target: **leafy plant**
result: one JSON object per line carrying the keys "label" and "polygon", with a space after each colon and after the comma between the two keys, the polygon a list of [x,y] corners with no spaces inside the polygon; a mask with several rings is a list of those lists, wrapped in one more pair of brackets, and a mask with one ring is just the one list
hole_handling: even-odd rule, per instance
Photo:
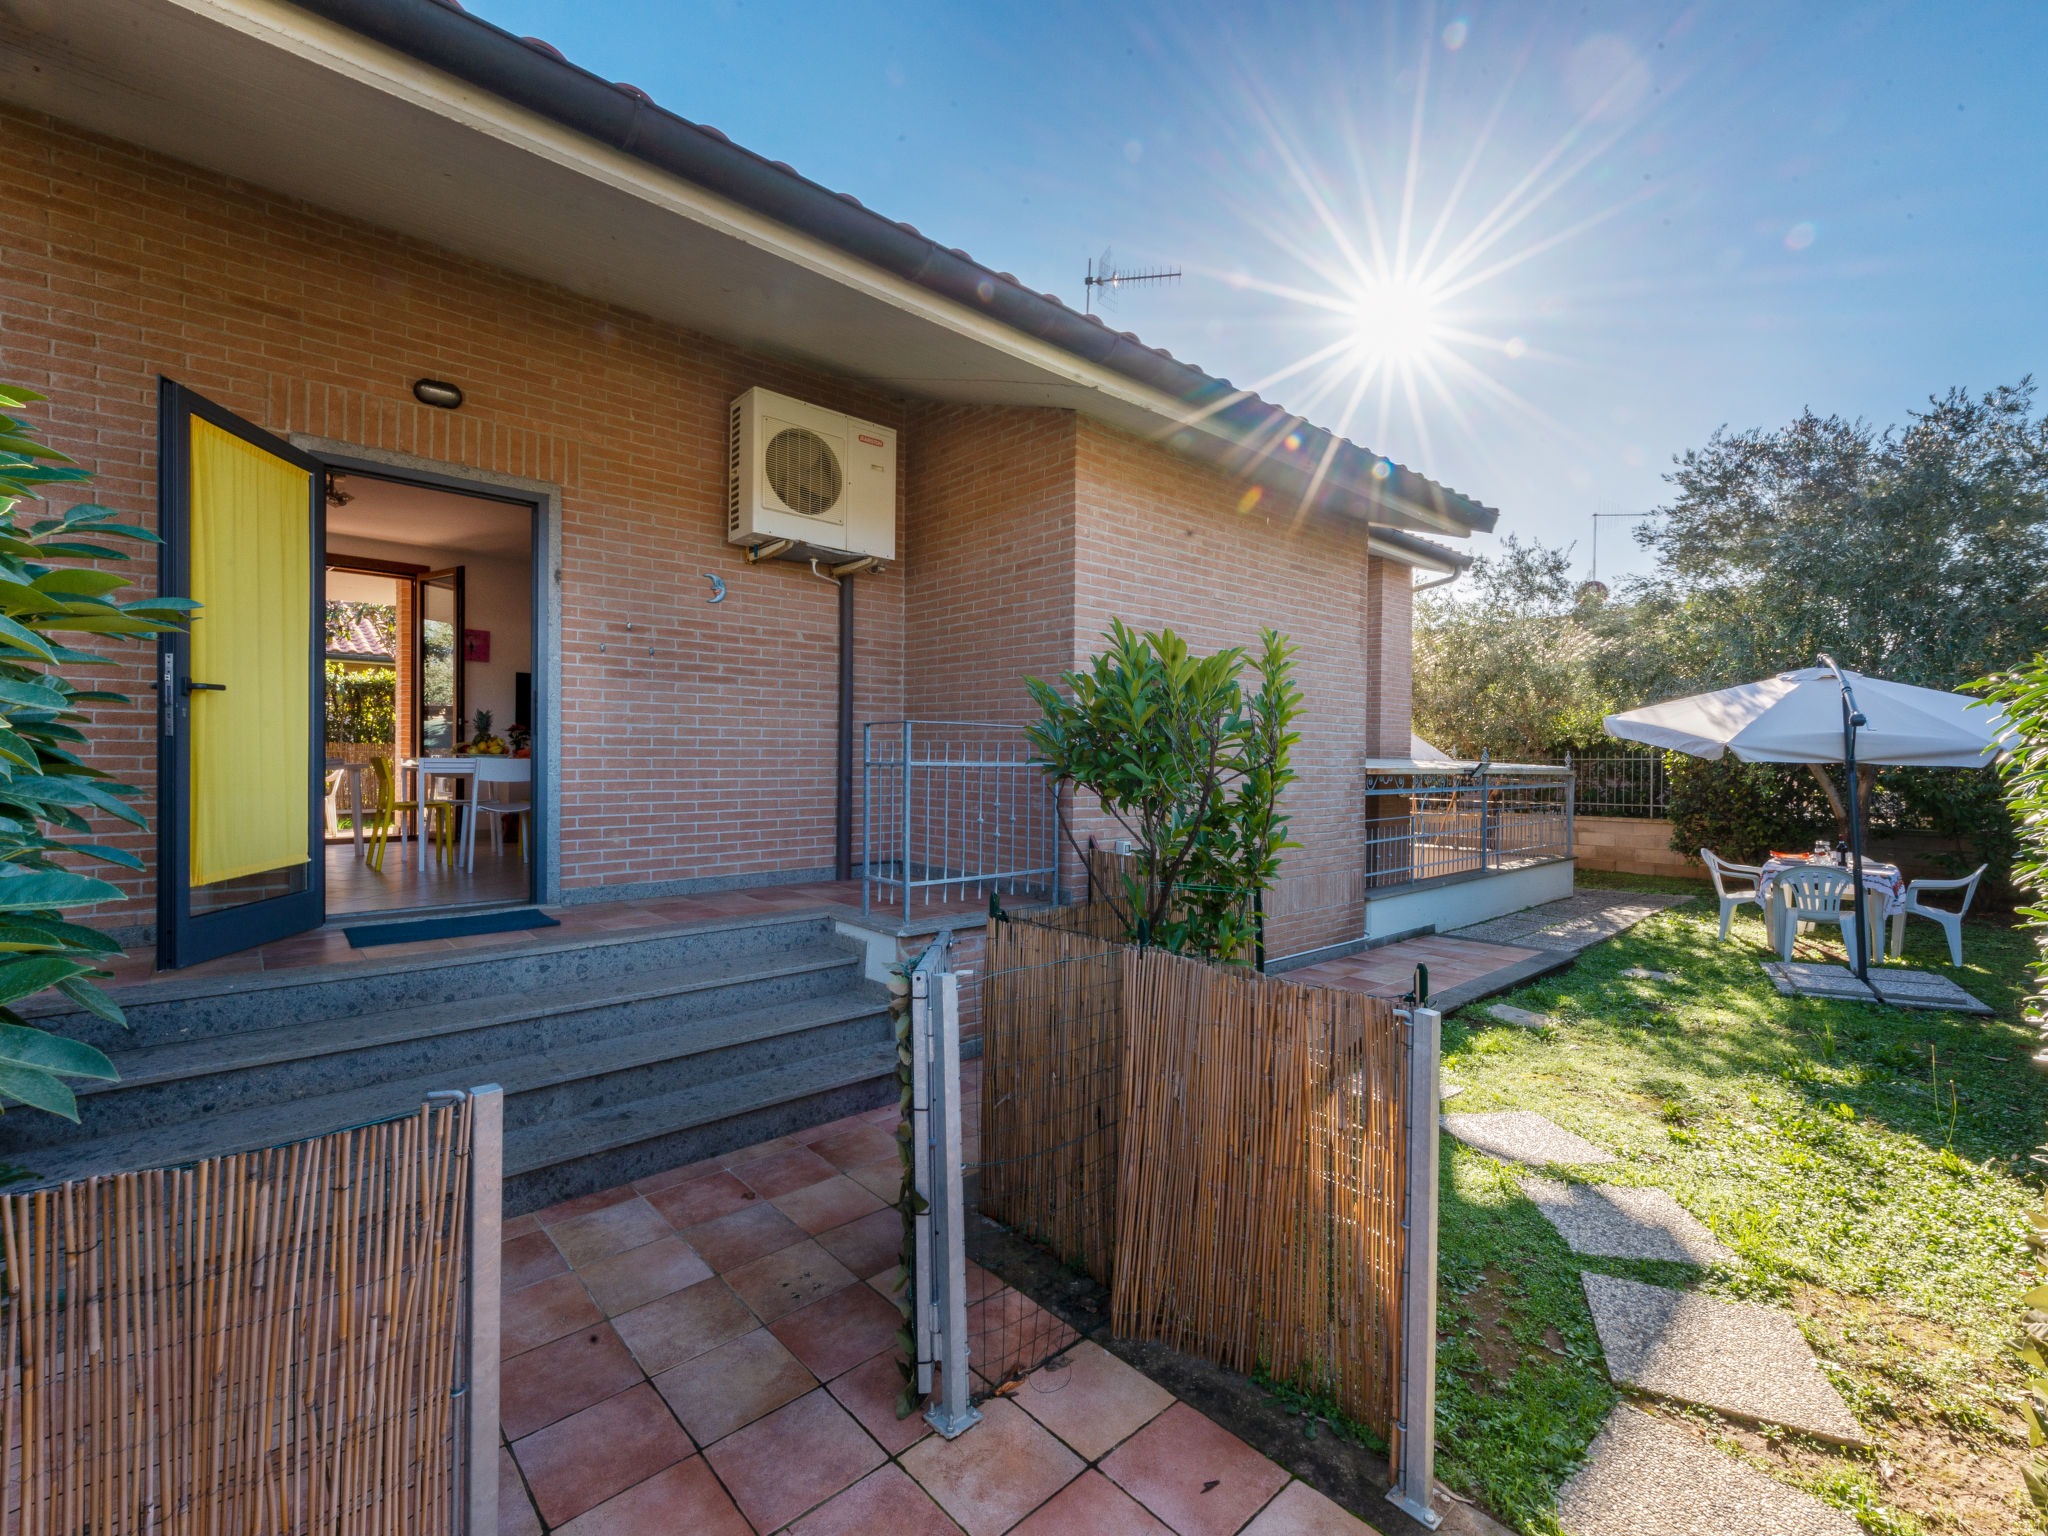
{"label": "leafy plant", "polygon": [[[119,949],[112,939],[89,927],[64,920],[63,910],[121,898],[119,887],[65,867],[60,858],[80,858],[140,870],[140,860],[124,850],[93,842],[87,813],[98,811],[140,829],[147,823],[127,802],[142,792],[85,763],[71,750],[88,740],[78,726],[89,719],[81,705],[129,702],[125,695],[78,686],[62,674],[70,668],[109,664],[108,658],[63,644],[59,634],[145,637],[176,628],[196,605],[188,599],[161,596],[120,604],[110,596],[128,583],[116,573],[53,560],[125,560],[129,556],[99,539],[156,542],[156,536],[106,507],[86,502],[58,515],[29,520],[25,503],[40,503],[38,487],[85,481],[90,474],[36,438],[30,426],[10,415],[0,415],[0,1097],[77,1120],[75,1098],[63,1077],[113,1078],[112,1064],[93,1047],[28,1026],[11,1006],[51,987],[103,1020],[123,1022],[119,1008],[95,985],[98,958]],[[10,411],[46,398],[26,389],[0,385],[0,409]]]}
{"label": "leafy plant", "polygon": [[1679,753],[1667,753],[1666,760],[1670,797],[1668,814],[1673,826],[1671,848],[1694,857],[1703,846],[1732,861],[1755,865],[1773,849],[1796,849],[1808,845],[1816,835],[1834,836],[1835,820],[1827,803],[1808,774],[1767,764],[1745,764],[1730,756],[1712,762]]}
{"label": "leafy plant", "polygon": [[[1065,692],[1037,678],[1026,679],[1043,717],[1026,730],[1040,767],[1051,778],[1090,792],[1136,845],[1135,869],[1117,895],[1132,939],[1227,962],[1244,957],[1258,938],[1254,900],[1277,876],[1288,820],[1278,807],[1286,789],[1298,776],[1289,765],[1304,698],[1292,680],[1295,648],[1276,631],[1262,631],[1253,689],[1239,681],[1249,661],[1242,647],[1198,657],[1173,630],[1138,634],[1114,620],[1107,650],[1092,657],[1088,671],[1063,673]],[[1072,826],[1062,813],[1062,829],[1080,852]]]}
{"label": "leafy plant", "polygon": [[357,670],[332,661],[325,665],[326,741],[335,744],[390,744],[394,741],[396,676],[391,669]]}
{"label": "leafy plant", "polygon": [[[2015,729],[2002,765],[2006,794],[2019,830],[2020,857],[2014,871],[2016,881],[2035,894],[2037,902],[2017,909],[2023,924],[2032,931],[2036,957],[2033,979],[2037,990],[2027,999],[2027,1018],[2038,1027],[2048,1026],[2048,908],[2037,899],[2048,895],[2048,654],[2041,654],[2017,669],[1985,679],[1982,691],[2003,705]],[[2032,1454],[2023,1469],[2023,1480],[2037,1511],[2048,1518],[2048,1459],[2039,1454],[2048,1442],[2048,1200],[2028,1213],[2024,1235],[2029,1252],[2030,1288],[2023,1299],[2024,1317],[2020,1354],[2031,1373],[2022,1407]]]}

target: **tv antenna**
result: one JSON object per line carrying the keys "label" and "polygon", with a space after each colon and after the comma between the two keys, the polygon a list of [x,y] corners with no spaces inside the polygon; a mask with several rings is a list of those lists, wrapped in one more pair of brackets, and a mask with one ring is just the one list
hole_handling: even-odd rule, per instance
{"label": "tv antenna", "polygon": [[1592,521],[1591,564],[1587,580],[1578,589],[1580,596],[1593,595],[1604,597],[1608,595],[1608,587],[1598,579],[1598,537],[1600,521],[1604,519],[1620,519],[1632,521],[1641,521],[1663,514],[1659,509],[1646,512],[1596,512],[1588,514]]}
{"label": "tv antenna", "polygon": [[1141,269],[1122,269],[1117,266],[1111,249],[1106,247],[1100,257],[1090,260],[1084,282],[1085,294],[1084,313],[1091,313],[1099,289],[1104,307],[1113,307],[1119,290],[1128,286],[1179,281],[1183,274],[1180,269],[1161,267]]}

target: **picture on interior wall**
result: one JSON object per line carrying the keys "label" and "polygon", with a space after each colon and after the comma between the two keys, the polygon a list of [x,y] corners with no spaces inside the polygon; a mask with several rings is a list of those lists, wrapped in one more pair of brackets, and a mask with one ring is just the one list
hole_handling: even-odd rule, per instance
{"label": "picture on interior wall", "polygon": [[490,658],[490,634],[489,630],[471,629],[464,629],[465,661],[470,662],[488,662]]}

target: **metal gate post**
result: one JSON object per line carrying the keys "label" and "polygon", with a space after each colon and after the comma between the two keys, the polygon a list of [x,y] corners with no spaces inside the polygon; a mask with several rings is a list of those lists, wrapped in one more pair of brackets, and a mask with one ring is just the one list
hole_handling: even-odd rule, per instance
{"label": "metal gate post", "polygon": [[467,1530],[470,1536],[496,1536],[498,1525],[500,1402],[501,1251],[503,1211],[503,1090],[491,1083],[470,1089],[472,1124],[468,1218],[470,1289],[467,1308],[466,1381],[460,1388],[467,1404],[464,1415]]}
{"label": "metal gate post", "polygon": [[970,1402],[968,1365],[960,1081],[958,978],[949,968],[935,972],[925,969],[944,948],[944,940],[929,950],[913,979],[913,1011],[923,981],[926,1027],[921,1045],[929,1052],[925,1069],[932,1096],[928,1122],[930,1183],[926,1191],[931,1222],[929,1251],[931,1355],[941,1371],[940,1398],[927,1409],[926,1421],[945,1438],[952,1440],[984,1417]]}
{"label": "metal gate post", "polygon": [[1439,1161],[1439,1071],[1441,1051],[1441,1017],[1437,1010],[1417,1007],[1410,1014],[1410,1044],[1406,1090],[1407,1173],[1400,1396],[1396,1423],[1397,1475],[1387,1500],[1430,1529],[1438,1528],[1442,1517],[1433,1507],[1436,1369]]}

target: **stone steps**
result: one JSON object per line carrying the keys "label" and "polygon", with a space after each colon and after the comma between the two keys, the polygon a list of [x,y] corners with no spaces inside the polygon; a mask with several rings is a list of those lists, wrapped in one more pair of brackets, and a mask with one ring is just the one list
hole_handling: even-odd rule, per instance
{"label": "stone steps", "polygon": [[[512,1214],[887,1102],[894,1094],[894,1051],[884,988],[864,978],[865,949],[821,914],[797,914],[756,923],[692,925],[401,962],[326,966],[179,987],[171,977],[117,993],[138,1022],[134,1038],[104,1038],[122,1079],[80,1086],[80,1124],[25,1113],[0,1120],[0,1158],[32,1169],[38,1184],[142,1167],[176,1166],[220,1153],[252,1150],[412,1111],[430,1090],[496,1082],[506,1091],[506,1210]],[[89,1037],[80,1017],[44,1012],[43,1023]]]}

